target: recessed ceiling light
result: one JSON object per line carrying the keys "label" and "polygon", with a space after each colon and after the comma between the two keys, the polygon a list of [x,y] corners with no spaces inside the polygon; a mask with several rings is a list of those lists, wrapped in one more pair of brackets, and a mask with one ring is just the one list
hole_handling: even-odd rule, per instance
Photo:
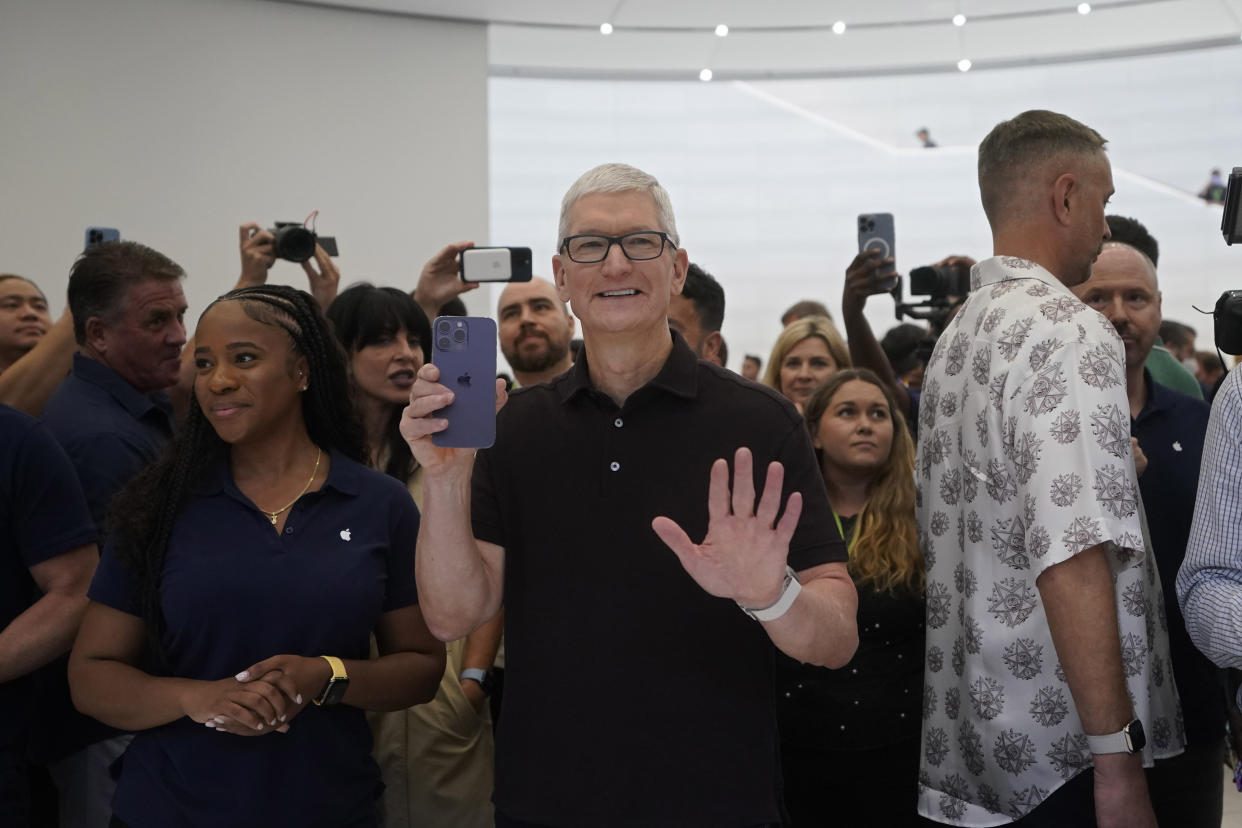
{"label": "recessed ceiling light", "polygon": [[957,66],[960,72],[968,72],[972,66],[972,62],[968,59],[964,58],[958,61]]}
{"label": "recessed ceiling light", "polygon": [[846,25],[844,21],[837,20],[832,26],[832,30],[835,34],[840,35],[844,33],[846,29]]}
{"label": "recessed ceiling light", "polygon": [[712,80],[713,74],[712,69],[704,68],[699,74],[699,79],[702,81],[707,82]]}
{"label": "recessed ceiling light", "polygon": [[1080,15],[1085,15],[1091,13],[1091,7],[1089,3],[1084,2],[1077,5],[1077,10]]}
{"label": "recessed ceiling light", "polygon": [[955,15],[952,19],[953,25],[960,27],[964,25],[968,21],[965,15],[959,13]]}
{"label": "recessed ceiling light", "polygon": [[715,31],[716,36],[721,37],[726,37],[729,32],[729,28],[726,24],[721,24],[716,26]]}
{"label": "recessed ceiling light", "polygon": [[600,25],[599,29],[601,34],[606,35],[610,35],[613,31],[613,27],[611,23],[605,22]]}

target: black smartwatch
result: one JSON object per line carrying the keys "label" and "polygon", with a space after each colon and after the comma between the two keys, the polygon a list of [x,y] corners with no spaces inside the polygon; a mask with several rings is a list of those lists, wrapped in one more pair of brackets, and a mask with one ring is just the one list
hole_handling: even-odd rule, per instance
{"label": "black smartwatch", "polygon": [[343,663],[338,657],[326,656],[321,656],[332,668],[333,674],[318,696],[313,701],[316,706],[335,706],[341,702],[348,688],[349,679]]}

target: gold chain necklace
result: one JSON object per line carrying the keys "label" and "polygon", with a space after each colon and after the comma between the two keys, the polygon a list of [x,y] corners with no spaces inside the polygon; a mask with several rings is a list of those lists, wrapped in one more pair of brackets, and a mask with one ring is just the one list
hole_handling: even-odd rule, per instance
{"label": "gold chain necklace", "polygon": [[277,524],[279,515],[291,508],[297,501],[303,495],[308,491],[316,476],[322,453],[322,448],[317,448],[317,454],[312,474],[306,484],[296,497],[283,507],[275,511],[269,511],[260,509],[268,518],[274,528]]}

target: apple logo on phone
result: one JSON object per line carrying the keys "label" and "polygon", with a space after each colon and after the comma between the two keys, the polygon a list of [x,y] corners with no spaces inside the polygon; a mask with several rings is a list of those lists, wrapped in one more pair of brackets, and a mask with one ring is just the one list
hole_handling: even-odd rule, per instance
{"label": "apple logo on phone", "polygon": [[457,383],[469,387],[471,384],[471,378],[468,372],[457,378]]}

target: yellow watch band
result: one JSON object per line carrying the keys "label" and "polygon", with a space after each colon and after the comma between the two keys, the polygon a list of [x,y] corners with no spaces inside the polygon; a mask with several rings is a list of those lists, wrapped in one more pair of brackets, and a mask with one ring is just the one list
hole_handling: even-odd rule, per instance
{"label": "yellow watch band", "polygon": [[322,655],[320,657],[327,661],[331,667],[333,672],[332,677],[334,679],[349,678],[342,660],[334,656]]}

